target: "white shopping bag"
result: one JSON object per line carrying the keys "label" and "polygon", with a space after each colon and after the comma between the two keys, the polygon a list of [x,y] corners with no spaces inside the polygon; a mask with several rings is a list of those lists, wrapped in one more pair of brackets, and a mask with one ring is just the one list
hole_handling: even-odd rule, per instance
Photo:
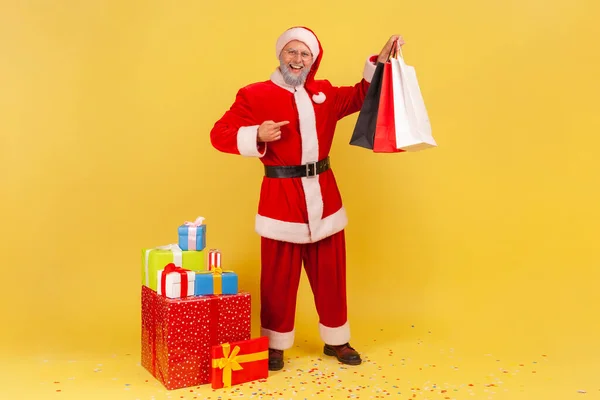
{"label": "white shopping bag", "polygon": [[407,151],[418,151],[438,146],[432,135],[432,129],[418,82],[416,75],[415,68],[406,64],[400,51],[399,56],[391,57],[390,60],[392,66],[394,111],[396,142],[396,148]]}

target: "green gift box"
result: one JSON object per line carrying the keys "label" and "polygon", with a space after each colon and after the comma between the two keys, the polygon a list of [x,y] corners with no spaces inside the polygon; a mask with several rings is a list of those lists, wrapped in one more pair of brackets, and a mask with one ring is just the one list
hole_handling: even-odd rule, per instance
{"label": "green gift box", "polygon": [[157,272],[165,268],[167,264],[172,263],[185,269],[193,271],[206,271],[206,258],[204,250],[200,251],[183,251],[176,243],[164,246],[160,246],[156,248],[142,250],[142,284],[156,291],[157,291]]}

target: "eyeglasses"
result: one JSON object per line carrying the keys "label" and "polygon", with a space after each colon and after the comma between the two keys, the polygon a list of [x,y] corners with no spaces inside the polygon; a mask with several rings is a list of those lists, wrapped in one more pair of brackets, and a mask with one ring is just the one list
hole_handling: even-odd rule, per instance
{"label": "eyeglasses", "polygon": [[294,49],[285,49],[284,51],[290,56],[295,59],[297,55],[300,54],[301,58],[304,60],[308,60],[312,58],[312,54],[306,51],[303,51],[299,53],[298,51]]}

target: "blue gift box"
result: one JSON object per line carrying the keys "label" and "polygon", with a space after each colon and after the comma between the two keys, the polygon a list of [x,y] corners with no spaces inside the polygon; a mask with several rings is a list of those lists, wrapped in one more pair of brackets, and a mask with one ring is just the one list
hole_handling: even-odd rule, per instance
{"label": "blue gift box", "polygon": [[[181,249],[185,251],[189,251],[190,250],[188,245],[189,241],[189,231],[192,226],[184,225],[178,226],[178,244]],[[196,232],[195,249],[190,249],[193,251],[198,251],[203,250],[206,246],[206,226],[207,225],[203,224],[196,227]]]}
{"label": "blue gift box", "polygon": [[[220,274],[209,271],[204,271],[202,272],[196,272],[195,281],[195,288],[194,295],[198,296],[203,295],[211,295],[218,294],[229,295],[238,293],[238,277],[236,273],[229,271],[225,271]],[[215,282],[217,287],[219,286],[218,280],[221,280],[221,288],[220,293],[215,293]]]}

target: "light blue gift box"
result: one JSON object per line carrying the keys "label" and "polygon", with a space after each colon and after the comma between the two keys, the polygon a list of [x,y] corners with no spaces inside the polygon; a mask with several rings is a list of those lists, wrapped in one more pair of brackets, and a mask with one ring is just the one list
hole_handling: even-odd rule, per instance
{"label": "light blue gift box", "polygon": [[[185,224],[178,227],[178,244],[181,249],[185,251],[189,251],[188,241],[189,237],[189,230],[193,225],[185,225]],[[196,231],[195,249],[191,249],[191,251],[199,251],[203,250],[206,246],[206,226],[207,225],[203,224],[196,227],[197,233]]]}
{"label": "light blue gift box", "polygon": [[[195,286],[194,295],[198,296],[205,295],[212,295],[217,294],[230,295],[238,293],[238,277],[236,273],[231,271],[224,271],[220,274],[214,273],[211,271],[204,271],[200,272],[196,272],[195,281]],[[215,282],[219,278],[221,281],[221,293],[215,293]],[[220,278],[217,275],[220,275]]]}

